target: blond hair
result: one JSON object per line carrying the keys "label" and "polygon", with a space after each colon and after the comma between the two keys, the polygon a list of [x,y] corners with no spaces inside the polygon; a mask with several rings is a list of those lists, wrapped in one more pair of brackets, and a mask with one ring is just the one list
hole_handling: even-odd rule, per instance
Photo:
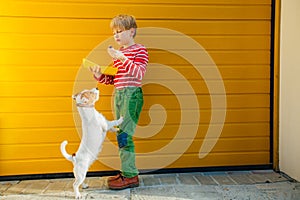
{"label": "blond hair", "polygon": [[[115,29],[128,30],[132,28],[136,29],[137,27],[136,21],[134,16],[122,14],[116,16],[111,20],[110,27],[111,29]],[[133,38],[135,35],[134,33],[134,35]]]}

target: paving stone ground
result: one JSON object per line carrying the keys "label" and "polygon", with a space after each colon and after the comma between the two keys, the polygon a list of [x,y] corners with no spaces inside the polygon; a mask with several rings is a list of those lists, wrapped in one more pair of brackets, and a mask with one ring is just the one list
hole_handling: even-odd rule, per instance
{"label": "paving stone ground", "polygon": [[[84,199],[90,199],[137,200],[188,200],[192,199],[199,200],[253,200],[300,200],[300,183],[295,181],[284,175],[270,170],[257,170],[253,171],[238,171],[216,172],[204,172],[186,173],[168,174],[140,175],[140,187],[118,191],[107,190],[107,177],[90,177],[86,180],[90,188],[81,191]],[[71,177],[66,179],[29,180],[17,181],[0,182],[0,199],[7,200],[51,200],[74,199],[72,186],[73,180]]]}

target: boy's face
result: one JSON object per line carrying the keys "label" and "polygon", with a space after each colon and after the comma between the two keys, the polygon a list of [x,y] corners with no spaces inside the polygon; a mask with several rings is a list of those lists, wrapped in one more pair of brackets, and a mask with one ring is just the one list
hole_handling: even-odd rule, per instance
{"label": "boy's face", "polygon": [[128,30],[118,28],[114,28],[113,31],[114,38],[117,43],[122,46],[126,46],[131,43],[132,43],[134,37],[133,37],[135,33],[135,29],[133,28],[132,28]]}

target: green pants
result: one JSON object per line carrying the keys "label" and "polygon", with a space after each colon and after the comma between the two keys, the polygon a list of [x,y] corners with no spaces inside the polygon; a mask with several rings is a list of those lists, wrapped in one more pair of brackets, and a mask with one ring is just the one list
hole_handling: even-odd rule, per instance
{"label": "green pants", "polygon": [[119,153],[121,161],[121,171],[123,176],[129,178],[136,176],[139,172],[135,164],[135,148],[133,140],[133,136],[135,132],[136,126],[142,109],[143,103],[143,93],[141,88],[137,87],[129,87],[118,90],[118,89],[115,90],[114,105],[115,113],[117,120],[121,116],[123,116],[124,120],[122,124],[119,127],[119,132],[117,133],[117,137],[119,149]]}

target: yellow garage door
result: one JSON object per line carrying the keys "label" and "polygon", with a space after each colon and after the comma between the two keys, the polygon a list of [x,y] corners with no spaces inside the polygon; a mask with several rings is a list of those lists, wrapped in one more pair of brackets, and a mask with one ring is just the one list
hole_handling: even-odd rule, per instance
{"label": "yellow garage door", "polygon": [[[61,0],[51,1],[33,0],[29,1],[23,0],[14,1],[6,0],[1,2],[0,13],[0,176],[59,173],[72,172],[72,165],[62,157],[59,148],[60,142],[66,139],[69,143],[67,150],[71,153],[77,150],[80,140],[80,128],[71,96],[76,89],[97,85],[81,66],[82,57],[95,56],[101,53],[101,48],[112,35],[109,25],[110,19],[117,14],[124,13],[135,15],[140,28],[136,40],[146,45],[149,50],[150,61],[143,87],[145,98],[145,103],[135,138],[138,168],[145,170],[177,168],[247,166],[266,166],[271,163],[270,130],[270,82],[271,0],[165,0],[126,1],[112,0],[108,1],[94,0]],[[98,160],[91,166],[91,171],[106,171],[118,169],[119,161],[114,133],[109,133]],[[99,86],[102,95],[96,107],[109,119],[113,119],[111,104],[112,86]]]}

